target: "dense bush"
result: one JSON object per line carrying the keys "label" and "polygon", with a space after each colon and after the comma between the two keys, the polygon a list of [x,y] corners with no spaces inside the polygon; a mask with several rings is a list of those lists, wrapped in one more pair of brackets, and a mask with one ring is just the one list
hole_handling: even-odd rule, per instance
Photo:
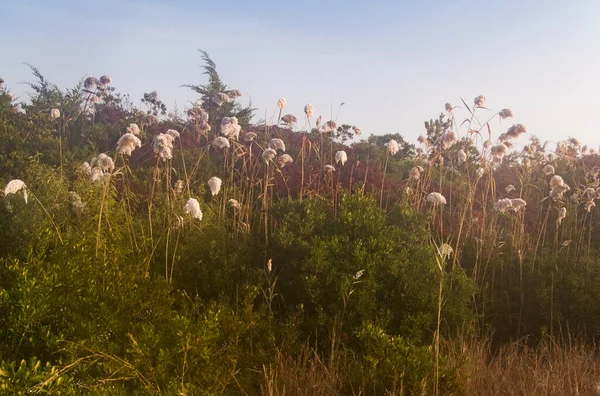
{"label": "dense bush", "polygon": [[[419,149],[397,135],[374,136],[348,145],[361,129],[326,121],[310,131],[294,131],[295,120],[284,113],[284,101],[279,101],[281,123],[250,125],[254,110],[238,103],[239,92],[226,86],[216,72],[216,65],[203,53],[209,80],[205,85],[188,85],[202,97],[187,113],[166,115],[167,108],[154,93],[145,94],[139,111],[107,81],[87,79],[65,92],[47,82],[35,67],[30,102],[16,107],[6,90],[0,90],[0,185],[19,178],[27,185],[15,193],[7,190],[0,202],[0,321],[0,388],[4,393],[95,394],[275,394],[287,385],[314,381],[314,389],[347,394],[462,394],[467,388],[462,368],[439,343],[462,334],[492,333],[495,344],[524,337],[532,342],[548,334],[573,334],[593,342],[600,332],[598,242],[592,206],[598,186],[597,157],[570,141],[552,158],[535,138],[524,151],[507,153],[511,138],[500,138],[494,147],[477,148],[477,139],[452,137],[449,131],[455,124],[453,112],[428,122]],[[552,195],[557,181],[542,169],[551,163],[572,189],[570,197]],[[131,124],[138,126],[140,143],[128,157],[120,147]],[[272,138],[282,139],[287,147],[266,158]],[[223,181],[219,191],[205,183],[214,175]],[[213,143],[224,134],[230,147],[218,148]],[[345,150],[349,161],[335,161],[338,150]],[[173,145],[163,160],[160,155],[168,139]],[[197,200],[201,214],[194,212],[191,197]],[[515,203],[503,210],[501,197]],[[511,199],[525,199],[525,210]],[[471,117],[470,131],[490,124],[477,126]],[[297,376],[283,370],[306,370]],[[563,207],[568,216],[559,219]]]}

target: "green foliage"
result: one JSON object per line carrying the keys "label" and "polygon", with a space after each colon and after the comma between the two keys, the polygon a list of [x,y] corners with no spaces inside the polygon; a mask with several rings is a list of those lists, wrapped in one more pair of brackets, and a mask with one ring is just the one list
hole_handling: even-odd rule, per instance
{"label": "green foliage", "polygon": [[[207,83],[187,86],[199,93],[213,130],[202,125],[200,135],[180,115],[158,124],[153,116],[164,115],[167,107],[151,93],[144,96],[145,112],[140,112],[111,86],[84,88],[81,82],[65,92],[46,80],[34,66],[31,101],[18,112],[6,94],[0,90],[0,186],[17,177],[26,183],[27,203],[22,192],[0,196],[0,347],[0,390],[17,394],[257,394],[264,390],[272,366],[298,358],[300,367],[324,370],[334,389],[375,395],[402,391],[413,394],[459,394],[464,391],[459,372],[438,349],[439,338],[452,338],[463,329],[489,330],[497,341],[570,331],[596,341],[600,332],[598,280],[600,275],[596,210],[585,211],[574,199],[548,198],[548,176],[535,170],[550,161],[534,139],[527,151],[506,157],[501,165],[476,173],[488,160],[468,136],[442,151],[438,146],[416,155],[415,147],[398,134],[377,135],[345,147],[354,132],[351,126],[342,124],[334,134],[304,133],[263,125],[252,130],[258,133],[254,142],[232,141],[229,149],[217,149],[210,144],[217,135],[222,117],[236,116],[246,129],[255,110],[233,101],[219,105],[212,99],[217,93],[237,95],[223,82],[207,52],[202,52]],[[593,158],[566,158],[576,151],[573,143],[568,154],[552,162],[580,198],[600,183],[592,174]],[[272,136],[284,139],[294,163],[284,166],[260,157]],[[140,123],[142,145],[129,158],[114,148],[132,122]],[[175,127],[180,134],[173,142],[173,157],[163,160],[154,156],[153,137]],[[81,164],[104,152],[115,164],[94,182]],[[442,116],[425,124],[431,147],[455,122]],[[525,212],[499,212],[492,205],[500,198],[518,196],[529,202]],[[351,160],[331,174],[323,171],[335,149],[346,149]],[[213,197],[205,183],[213,175],[223,179],[221,191]],[[434,190],[447,196],[447,206],[434,206],[426,197]],[[202,219],[192,217],[185,205],[193,197],[202,209]],[[440,261],[437,245],[450,244],[455,251]],[[400,144],[399,154],[390,156],[385,146],[392,138]],[[570,215],[559,225],[556,214],[565,207]],[[62,116],[52,120],[50,109],[59,108]],[[465,162],[457,160],[461,148],[468,155]],[[510,182],[518,192],[504,190]]]}
{"label": "green foliage", "polygon": [[199,50],[204,64],[204,74],[208,76],[208,84],[199,85],[187,84],[185,86],[200,94],[203,102],[202,107],[206,110],[209,115],[209,121],[213,130],[217,130],[222,118],[235,116],[242,127],[248,126],[256,110],[251,107],[251,102],[248,106],[244,107],[236,101],[232,100],[226,103],[219,105],[213,99],[215,95],[222,93],[231,95],[232,89],[223,83],[216,69],[216,65],[205,50]]}

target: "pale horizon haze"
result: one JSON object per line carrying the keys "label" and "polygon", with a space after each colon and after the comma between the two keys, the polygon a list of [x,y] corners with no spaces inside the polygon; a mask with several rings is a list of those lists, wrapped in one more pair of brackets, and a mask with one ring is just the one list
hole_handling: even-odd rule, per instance
{"label": "pale horizon haze", "polygon": [[530,133],[553,143],[573,136],[596,150],[600,144],[596,115],[600,107],[597,90],[600,85],[600,1],[483,1],[460,0],[407,2],[403,1],[223,1],[109,0],[100,2],[24,0],[4,3],[0,15],[0,33],[4,38],[0,59],[0,76],[19,101],[27,100],[27,87],[21,82],[34,80],[25,62],[36,66],[48,80],[62,88],[74,86],[83,76],[110,75],[118,92],[128,93],[136,106],[143,93],[155,90],[170,110],[187,108],[199,95],[181,85],[206,83],[199,48],[208,51],[225,83],[243,92],[242,105],[250,100],[257,109],[255,121],[273,116],[278,96],[287,98],[287,111],[302,119],[304,104],[313,103],[316,116],[330,117],[332,102],[334,117],[339,103],[344,102],[336,121],[361,127],[365,138],[371,134],[399,133],[412,143],[424,132],[423,122],[442,114],[446,102],[459,106],[461,96],[471,106],[476,95],[487,95],[486,106],[494,111],[509,107],[516,118],[491,124],[495,137],[514,123],[526,124]]}

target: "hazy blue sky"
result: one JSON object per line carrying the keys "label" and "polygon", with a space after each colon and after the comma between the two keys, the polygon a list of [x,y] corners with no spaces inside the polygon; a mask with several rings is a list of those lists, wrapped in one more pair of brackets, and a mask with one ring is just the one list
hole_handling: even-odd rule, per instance
{"label": "hazy blue sky", "polygon": [[[32,79],[24,61],[36,65],[49,80],[61,86],[73,86],[81,76],[109,74],[118,90],[139,99],[142,93],[156,90],[166,105],[184,107],[198,96],[181,84],[204,82],[198,48],[208,50],[225,82],[244,93],[243,103],[251,99],[261,118],[272,116],[278,96],[286,96],[289,112],[301,117],[303,105],[311,101],[317,114],[329,119],[330,103],[346,102],[337,121],[359,125],[366,134],[401,133],[413,142],[423,131],[423,121],[442,113],[445,101],[458,105],[461,96],[471,104],[475,95],[486,94],[489,109],[511,108],[516,116],[512,122],[523,123],[540,138],[554,141],[574,136],[596,148],[600,145],[597,121],[600,107],[600,1],[480,1],[460,0],[432,1],[253,1],[243,0],[179,1],[105,0],[4,1],[0,15],[0,35],[4,37],[0,57],[0,74],[12,92],[25,99],[25,87],[18,82]],[[494,125],[496,135],[510,125]]]}

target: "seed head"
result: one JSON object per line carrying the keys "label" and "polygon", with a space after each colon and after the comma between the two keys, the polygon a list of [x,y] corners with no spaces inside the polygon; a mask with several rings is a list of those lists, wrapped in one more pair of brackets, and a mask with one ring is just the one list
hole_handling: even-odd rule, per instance
{"label": "seed head", "polygon": [[440,205],[445,205],[446,201],[445,197],[441,194],[437,192],[431,192],[427,197],[427,201],[431,203],[435,206]]}
{"label": "seed head", "polygon": [[478,95],[474,100],[474,102],[475,106],[479,107],[483,107],[485,103],[486,99],[486,96],[484,95]]}
{"label": "seed head", "polygon": [[217,148],[218,149],[228,148],[230,147],[230,143],[228,139],[225,137],[221,136],[214,139],[212,143],[213,147]]}
{"label": "seed head", "polygon": [[137,147],[141,147],[141,142],[138,137],[131,133],[126,133],[118,140],[117,145],[116,151],[124,155],[131,156],[132,151]]}
{"label": "seed head", "polygon": [[314,107],[313,105],[309,103],[310,104],[305,105],[304,110],[305,114],[308,119],[312,118],[312,117],[314,113]]}
{"label": "seed head", "polygon": [[213,196],[217,195],[220,191],[222,183],[222,180],[219,178],[214,176],[209,179],[207,183],[210,189],[212,196]]}
{"label": "seed head", "polygon": [[345,151],[341,150],[341,151],[336,152],[335,157],[335,161],[336,163],[341,162],[342,167],[348,159],[347,154]]}
{"label": "seed head", "polygon": [[270,148],[274,150],[280,150],[284,152],[286,151],[286,147],[285,144],[282,139],[276,138],[274,138],[270,140],[269,144],[269,148]]}
{"label": "seed head", "polygon": [[274,149],[270,148],[268,148],[264,150],[262,154],[262,158],[265,162],[269,163],[268,162],[274,159],[277,154],[277,153]]}
{"label": "seed head", "polygon": [[511,119],[513,116],[513,112],[509,109],[502,109],[498,114],[501,119],[505,119],[510,117]]}
{"label": "seed head", "polygon": [[284,154],[280,156],[279,156],[277,160],[278,165],[282,168],[286,165],[290,163],[293,163],[293,161],[292,157],[288,154]]}
{"label": "seed head", "polygon": [[286,99],[283,97],[279,97],[277,101],[277,106],[281,111],[286,105]]}
{"label": "seed head", "polygon": [[185,213],[199,220],[202,220],[203,215],[198,201],[194,198],[189,198],[184,207],[184,209]]}
{"label": "seed head", "polygon": [[390,140],[390,141],[386,143],[387,149],[390,155],[394,156],[395,155],[399,152],[399,146],[397,141],[393,139]]}

